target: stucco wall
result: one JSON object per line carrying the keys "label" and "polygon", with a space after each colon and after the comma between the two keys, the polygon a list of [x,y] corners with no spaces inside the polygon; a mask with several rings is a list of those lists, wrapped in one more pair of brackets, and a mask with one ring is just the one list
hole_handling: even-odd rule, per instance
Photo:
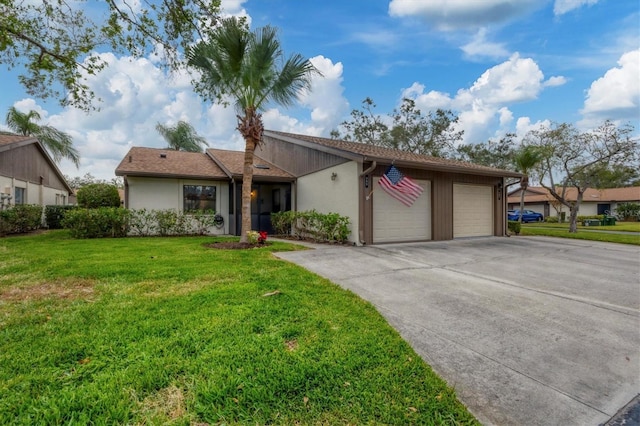
{"label": "stucco wall", "polygon": [[161,210],[172,209],[181,212],[183,211],[183,185],[204,185],[216,187],[216,212],[222,215],[224,219],[224,226],[220,229],[211,229],[212,233],[221,234],[229,234],[229,191],[227,182],[198,180],[159,178],[131,177],[127,177],[128,188],[127,200],[128,198],[127,208],[134,209]]}
{"label": "stucco wall", "polygon": [[[298,211],[306,211],[314,209],[321,213],[336,213],[350,218],[351,233],[348,241],[357,242],[359,225],[358,190],[358,164],[354,162],[348,162],[307,175],[298,178],[296,194]],[[334,180],[331,179],[334,172],[336,175]]]}
{"label": "stucco wall", "polygon": [[65,204],[65,205],[69,203],[69,195],[67,191],[36,184],[18,179],[14,179],[0,175],[0,192],[6,193],[6,187],[10,188],[10,194],[12,197],[10,201],[11,206],[15,203],[15,188],[23,188],[26,190],[24,204],[50,205]]}

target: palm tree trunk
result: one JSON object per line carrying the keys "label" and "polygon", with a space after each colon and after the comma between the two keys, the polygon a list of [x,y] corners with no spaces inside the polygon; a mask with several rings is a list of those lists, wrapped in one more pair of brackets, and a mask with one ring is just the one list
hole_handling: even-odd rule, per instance
{"label": "palm tree trunk", "polygon": [[251,231],[251,195],[253,171],[253,161],[256,144],[255,139],[249,137],[245,139],[246,145],[245,150],[243,171],[242,194],[242,212],[241,229],[240,242],[248,243],[248,232]]}

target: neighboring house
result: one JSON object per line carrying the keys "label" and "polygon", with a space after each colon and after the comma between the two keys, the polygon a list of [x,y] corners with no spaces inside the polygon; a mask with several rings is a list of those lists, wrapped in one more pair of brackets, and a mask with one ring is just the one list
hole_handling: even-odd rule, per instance
{"label": "neighboring house", "polygon": [[[270,213],[291,210],[300,211],[315,210],[321,213],[335,212],[351,219],[351,243],[362,244],[408,241],[443,240],[464,237],[505,235],[506,213],[505,178],[520,177],[518,173],[358,143],[265,130],[262,144],[255,151],[252,196],[252,229],[271,231]],[[209,149],[204,153],[189,153],[160,149],[133,147],[116,169],[116,175],[125,177],[125,206],[129,208],[165,209],[170,208],[183,211],[204,206],[212,207],[225,218],[225,227],[219,232],[239,235],[240,227],[243,152]],[[410,208],[385,193],[377,183],[391,163],[423,188],[424,192]]]}
{"label": "neighboring house", "polygon": [[[585,192],[579,210],[578,214],[583,216],[600,215],[608,213],[613,213],[617,208],[618,204],[631,202],[636,203],[640,203],[640,186],[632,187],[601,189],[588,188]],[[548,190],[542,187],[529,187],[525,192],[525,208],[531,210],[541,213],[545,216],[555,216],[560,212],[566,212],[568,215],[568,209],[556,201],[549,192]],[[521,191],[519,188],[508,193],[508,209],[519,209],[520,203]],[[567,188],[566,198],[570,201],[576,202],[577,192],[576,188]]]}
{"label": "neighboring house", "polygon": [[29,136],[23,136],[5,133],[0,133],[0,197],[2,198],[3,206],[20,204],[57,205],[69,205],[69,198],[73,191],[56,165],[46,150],[36,138]]}

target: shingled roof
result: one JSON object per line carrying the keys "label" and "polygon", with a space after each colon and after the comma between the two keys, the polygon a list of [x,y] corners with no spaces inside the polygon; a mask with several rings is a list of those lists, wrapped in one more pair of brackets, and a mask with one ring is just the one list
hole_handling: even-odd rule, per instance
{"label": "shingled roof", "polygon": [[[244,162],[244,152],[240,151],[223,150],[210,148],[206,151],[211,157],[230,177],[237,178],[242,178]],[[281,180],[296,180],[293,175],[262,159],[258,155],[254,155],[254,162],[253,177],[266,180],[272,179]]]}
{"label": "shingled roof", "polygon": [[265,130],[264,135],[270,137],[319,149],[354,160],[361,159],[365,161],[376,161],[382,164],[390,164],[403,165],[408,167],[427,168],[434,170],[506,177],[518,177],[522,175],[516,172],[478,165],[472,163],[418,154],[400,150],[355,142],[340,140],[275,131]]}
{"label": "shingled roof", "polygon": [[10,145],[14,147],[20,145],[26,145],[32,143],[36,143],[37,139],[31,136],[26,136],[0,132],[0,150],[9,149]]}
{"label": "shingled roof", "polygon": [[173,150],[141,147],[132,147],[116,169],[116,176],[142,176],[165,177],[183,177],[203,179],[228,179],[227,175],[206,153],[198,153],[178,151]]}

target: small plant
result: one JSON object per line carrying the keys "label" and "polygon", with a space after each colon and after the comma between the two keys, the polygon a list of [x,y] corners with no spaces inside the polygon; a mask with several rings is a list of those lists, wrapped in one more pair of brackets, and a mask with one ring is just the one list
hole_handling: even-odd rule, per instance
{"label": "small plant", "polygon": [[520,223],[517,221],[508,221],[508,230],[516,235],[519,235],[521,231],[521,223]]}
{"label": "small plant", "polygon": [[546,217],[545,218],[545,222],[548,223],[558,223],[558,217],[556,216],[548,216]]}
{"label": "small plant", "polygon": [[263,244],[266,242],[267,238],[267,232],[265,231],[256,231],[252,230],[247,232],[247,237],[248,243],[253,245],[258,244]]}

